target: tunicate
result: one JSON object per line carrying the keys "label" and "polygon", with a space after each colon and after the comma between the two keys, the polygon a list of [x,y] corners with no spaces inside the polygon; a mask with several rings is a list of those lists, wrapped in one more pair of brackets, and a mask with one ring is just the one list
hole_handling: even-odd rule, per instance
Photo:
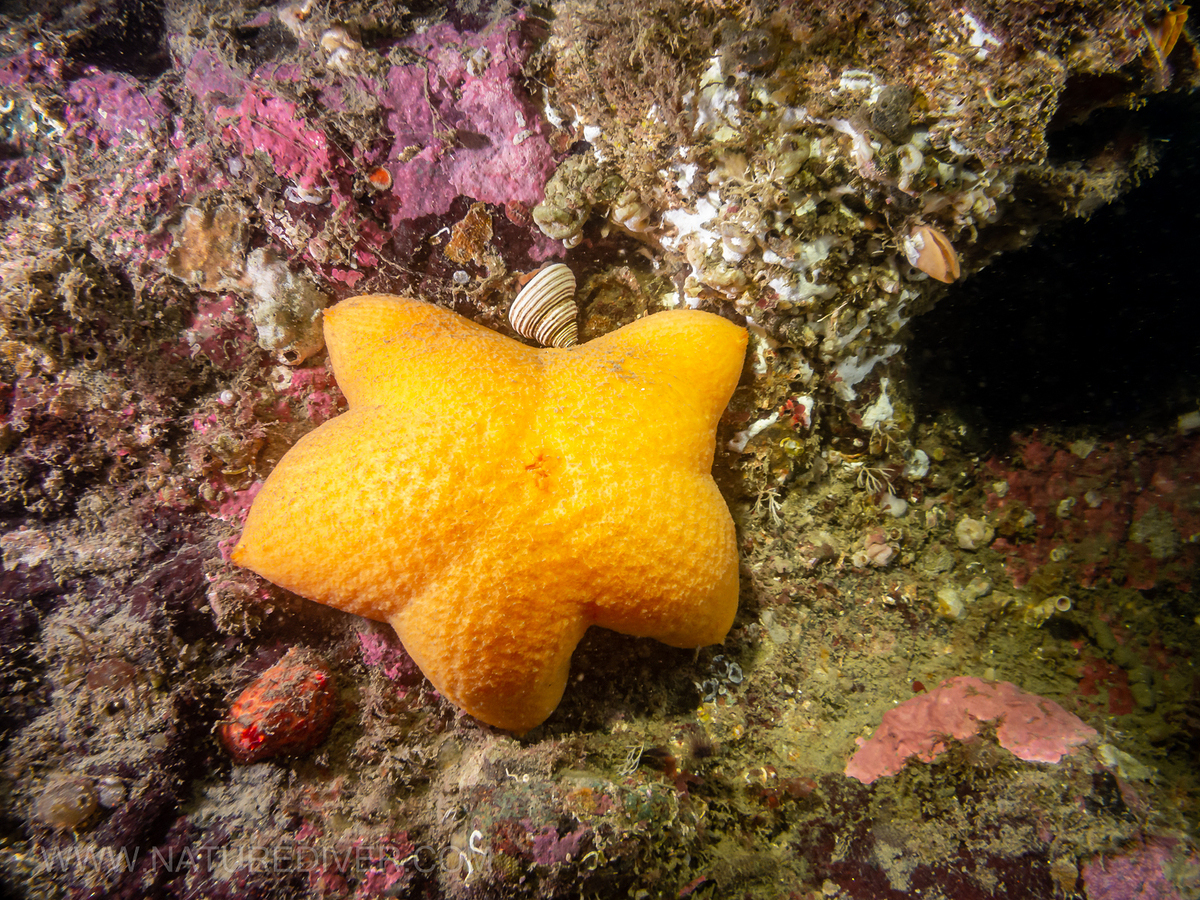
{"label": "tunicate", "polygon": [[991,593],[993,586],[991,580],[983,576],[975,576],[963,589],[962,595],[966,600],[971,601],[987,596]]}
{"label": "tunicate", "polygon": [[1104,765],[1115,768],[1119,776],[1126,781],[1147,781],[1155,775],[1156,770],[1141,763],[1133,756],[1109,744],[1100,744],[1097,750],[1097,754]]}
{"label": "tunicate", "polygon": [[66,831],[75,829],[86,822],[96,811],[99,805],[99,799],[91,779],[71,776],[52,781],[39,795],[34,805],[34,817],[39,821],[54,828]]}
{"label": "tunicate", "polygon": [[[909,504],[904,498],[900,497],[889,491],[883,494],[879,499],[879,505],[888,515],[894,518],[900,518],[907,514]],[[876,565],[885,565],[887,562],[877,562]]]}
{"label": "tunicate", "polygon": [[712,702],[720,695],[726,693],[724,686],[715,677],[702,681],[699,686],[703,693],[703,702]]}
{"label": "tunicate", "polygon": [[745,255],[753,250],[756,244],[754,236],[748,233],[740,223],[735,221],[722,223],[720,230],[722,238],[722,249],[723,259],[730,264],[740,262]]}
{"label": "tunicate", "polygon": [[809,158],[811,151],[811,143],[805,138],[795,135],[789,135],[780,141],[778,153],[775,159],[775,177],[781,181],[792,178]]}
{"label": "tunicate", "polygon": [[480,78],[485,72],[491,60],[491,52],[485,47],[479,47],[471,56],[467,62],[467,70],[470,75],[475,78]]}
{"label": "tunicate", "polygon": [[105,776],[98,779],[97,784],[97,795],[99,804],[106,808],[112,808],[121,805],[125,801],[128,792],[125,783],[119,778],[112,776]]}
{"label": "tunicate", "polygon": [[924,162],[924,156],[920,149],[910,143],[906,143],[897,149],[897,155],[900,165],[902,173],[912,174],[918,171]]}
{"label": "tunicate", "polygon": [[352,57],[353,53],[362,49],[362,44],[352,37],[343,26],[332,26],[321,35],[320,44],[322,48],[328,55],[326,66],[343,74],[350,74]]}
{"label": "tunicate", "polygon": [[735,662],[728,660],[722,655],[718,655],[713,658],[711,665],[711,671],[716,675],[701,684],[706,693],[706,702],[710,702],[709,693],[713,696],[726,693],[726,684],[740,684],[744,678],[740,665]]}
{"label": "tunicate", "polygon": [[570,199],[576,201],[579,205],[569,207],[552,205],[545,203],[535,206],[532,213],[534,221],[542,232],[553,239],[566,241],[578,235],[584,223],[590,215],[591,209],[582,196],[582,194]]}
{"label": "tunicate", "polygon": [[284,189],[284,196],[287,201],[296,204],[323,205],[329,201],[330,191],[326,188],[309,188],[290,185]]}
{"label": "tunicate", "polygon": [[924,156],[920,149],[909,142],[897,149],[897,158],[900,168],[900,176],[898,182],[899,187],[903,190],[908,190],[912,183],[913,176],[919,172],[924,162]]}
{"label": "tunicate", "polygon": [[938,614],[945,618],[960,619],[965,616],[965,607],[962,599],[957,589],[952,586],[945,586],[937,590],[936,594]]}
{"label": "tunicate", "polygon": [[651,210],[649,206],[642,202],[637,192],[631,188],[627,188],[621,192],[613,203],[610,210],[610,218],[617,224],[634,233],[641,233],[649,230]]}
{"label": "tunicate", "polygon": [[911,456],[907,460],[903,475],[910,480],[918,480],[923,478],[928,474],[930,467],[930,461],[928,455],[923,450],[917,449],[912,452]]}

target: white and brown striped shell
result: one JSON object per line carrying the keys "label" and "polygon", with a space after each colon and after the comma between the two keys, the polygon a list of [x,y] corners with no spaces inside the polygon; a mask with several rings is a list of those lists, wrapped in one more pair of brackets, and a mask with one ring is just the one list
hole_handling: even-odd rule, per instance
{"label": "white and brown striped shell", "polygon": [[511,304],[509,311],[509,323],[518,333],[545,346],[564,348],[576,345],[578,341],[576,317],[578,312],[574,297],[576,283],[573,273],[565,264],[552,264],[542,268],[526,283]]}

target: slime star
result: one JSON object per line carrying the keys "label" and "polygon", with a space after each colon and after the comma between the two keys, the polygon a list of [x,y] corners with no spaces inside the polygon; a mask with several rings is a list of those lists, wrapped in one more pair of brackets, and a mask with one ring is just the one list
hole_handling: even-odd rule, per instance
{"label": "slime star", "polygon": [[591,624],[688,648],[721,642],[732,624],[738,600],[738,562],[732,518],[711,476],[716,425],[740,376],[747,338],[745,330],[707,312],[671,311],[650,316],[576,348],[535,350],[436,306],[405,298],[378,295],[351,298],[326,311],[325,333],[334,372],[350,409],[300,440],[281,460],[255,499],[232,559],[269,580],[309,599],[392,625],[415,662],[443,695],[484,723],[522,733],[546,720],[563,696],[573,649]]}

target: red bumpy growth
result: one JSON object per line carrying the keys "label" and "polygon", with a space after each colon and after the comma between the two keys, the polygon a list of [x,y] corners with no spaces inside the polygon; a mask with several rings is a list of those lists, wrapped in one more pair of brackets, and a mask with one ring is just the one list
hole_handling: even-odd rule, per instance
{"label": "red bumpy growth", "polygon": [[336,714],[336,696],[332,677],[319,657],[307,650],[292,648],[280,661],[264,672],[239,695],[232,705],[226,720],[218,729],[219,738],[235,761],[245,764],[257,762],[280,754],[299,754],[314,748],[326,738]]}

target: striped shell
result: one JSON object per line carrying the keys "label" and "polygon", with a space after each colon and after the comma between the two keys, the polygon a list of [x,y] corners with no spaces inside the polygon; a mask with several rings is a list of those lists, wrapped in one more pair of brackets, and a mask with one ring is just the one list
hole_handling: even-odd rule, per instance
{"label": "striped shell", "polygon": [[518,333],[543,345],[562,348],[574,346],[578,341],[576,320],[577,308],[574,299],[576,284],[573,273],[565,264],[552,264],[542,268],[526,283],[511,304],[509,311],[509,323]]}

